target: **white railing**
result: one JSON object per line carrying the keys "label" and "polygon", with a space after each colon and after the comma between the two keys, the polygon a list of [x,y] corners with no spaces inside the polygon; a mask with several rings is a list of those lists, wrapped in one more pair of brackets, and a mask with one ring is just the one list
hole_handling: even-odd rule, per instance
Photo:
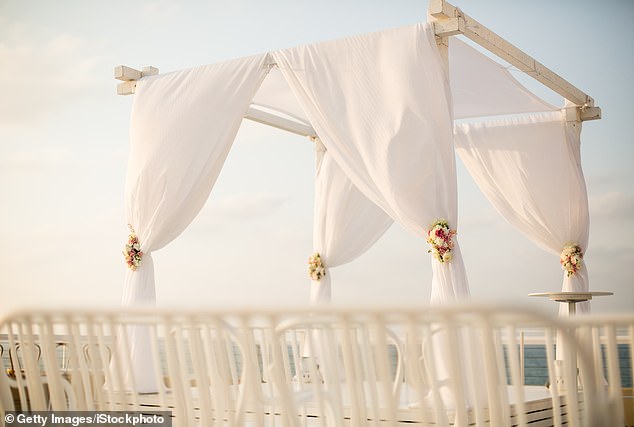
{"label": "white railing", "polygon": [[[207,425],[393,425],[415,423],[426,425],[526,425],[537,417],[547,417],[549,425],[624,425],[618,360],[615,356],[617,327],[630,331],[626,339],[632,349],[633,316],[618,318],[591,318],[559,319],[519,309],[505,311],[483,307],[462,306],[388,309],[315,308],[222,312],[149,310],[57,311],[34,312],[8,317],[0,326],[10,349],[16,349],[12,375],[0,375],[0,410],[173,410],[176,426]],[[519,350],[522,330],[538,331],[545,341],[550,389],[524,387]],[[152,349],[146,360],[157,386],[154,394],[137,394],[130,352],[129,332],[140,327],[147,329]],[[558,335],[565,344],[565,361],[555,361],[554,343]]]}

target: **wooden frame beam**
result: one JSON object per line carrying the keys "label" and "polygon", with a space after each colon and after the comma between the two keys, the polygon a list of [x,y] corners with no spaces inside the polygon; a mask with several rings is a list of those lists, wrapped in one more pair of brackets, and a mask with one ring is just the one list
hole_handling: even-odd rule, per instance
{"label": "wooden frame beam", "polygon": [[270,113],[251,107],[250,107],[244,117],[246,119],[281,129],[295,134],[312,138],[317,138],[317,133],[311,126]]}
{"label": "wooden frame beam", "polygon": [[143,67],[141,71],[122,65],[114,67],[114,78],[123,82],[117,85],[117,95],[129,95],[134,94],[136,86],[136,81],[146,76],[157,75],[159,74],[159,69],[151,66]]}
{"label": "wooden frame beam", "polygon": [[[443,0],[429,0],[429,13],[434,19],[434,31],[438,39],[439,48],[445,60],[449,60],[447,51],[448,45],[447,40],[449,36],[462,34],[476,43],[535,79],[577,106],[575,108],[567,108],[567,114],[570,120],[583,121],[601,119],[601,109],[594,105],[594,99],[543,65],[472,18],[465,14],[458,8]],[[308,125],[281,117],[258,109],[250,108],[244,118],[311,138],[316,136],[314,129]],[[136,86],[136,81],[143,77],[158,74],[159,70],[154,67],[145,67],[140,71],[130,67],[121,65],[114,68],[114,78],[122,81],[117,87],[117,94],[122,95],[134,94]]]}
{"label": "wooden frame beam", "polygon": [[527,74],[578,106],[578,116],[580,121],[601,119],[601,109],[594,105],[594,100],[582,91],[524,52],[502,38],[472,18],[465,14],[458,8],[443,0],[429,0],[429,13],[435,19],[434,26],[435,35],[442,38],[449,36],[461,34]]}
{"label": "wooden frame beam", "polygon": [[[246,119],[267,125],[299,135],[311,138],[317,137],[315,130],[309,125],[267,112],[250,106],[244,117]],[[117,85],[117,95],[131,95],[135,93],[137,80],[143,77],[151,75],[157,75],[160,71],[154,67],[144,67],[141,71],[122,65],[114,67],[114,78],[123,82]]]}

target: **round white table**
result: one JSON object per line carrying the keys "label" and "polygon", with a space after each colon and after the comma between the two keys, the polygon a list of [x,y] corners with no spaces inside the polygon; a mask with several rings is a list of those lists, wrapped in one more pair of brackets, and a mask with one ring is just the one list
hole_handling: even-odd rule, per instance
{"label": "round white table", "polygon": [[[572,292],[552,292],[532,293],[528,296],[541,297],[547,297],[552,301],[568,304],[568,313],[570,317],[576,314],[576,304],[580,302],[588,301],[597,296],[606,296],[613,295],[613,292],[598,291],[588,292]],[[557,359],[555,362],[555,384],[559,387],[565,387],[565,383],[561,371],[562,368],[557,366],[565,361]],[[573,363],[576,371],[576,367],[577,363],[576,356],[573,355],[570,359],[570,363]],[[577,381],[577,387],[579,387],[578,379]]]}
{"label": "round white table", "polygon": [[580,302],[588,301],[597,296],[608,296],[613,295],[613,292],[597,291],[592,292],[552,292],[532,293],[528,296],[541,297],[547,297],[553,301],[567,303],[568,305],[568,311],[569,315],[576,315],[576,304]]}

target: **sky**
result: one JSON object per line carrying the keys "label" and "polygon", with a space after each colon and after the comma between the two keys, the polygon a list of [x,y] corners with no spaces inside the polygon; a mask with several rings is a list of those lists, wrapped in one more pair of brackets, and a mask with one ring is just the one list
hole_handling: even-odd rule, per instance
{"label": "sky", "polygon": [[[113,68],[121,63],[138,69],[149,64],[167,72],[283,48],[412,24],[426,19],[426,0],[378,1],[191,1],[0,0],[0,317],[12,311],[32,307],[120,305],[125,269],[122,253],[128,232],[124,215],[123,191],[129,143],[128,130],[132,96],[117,96]],[[169,245],[154,254],[158,306],[198,307],[305,305],[310,297],[305,263],[312,250],[314,154],[309,140],[245,120],[208,202],[189,228]],[[482,1],[456,0],[452,3],[593,97],[603,112],[603,120],[584,122],[582,136],[582,163],[587,183],[591,217],[589,246],[586,255],[591,290],[612,291],[616,295],[593,300],[594,312],[632,311],[634,307],[634,172],[634,139],[630,133],[634,67],[634,2],[582,0]],[[498,304],[519,304],[556,312],[554,303],[526,296],[530,292],[559,291],[563,276],[558,257],[546,253],[506,223],[486,201],[458,159],[459,238],[474,301]],[[374,247],[352,263],[332,270],[334,304],[426,304],[430,296],[431,272],[427,243],[395,224]],[[562,104],[553,94],[529,82],[546,100]]]}

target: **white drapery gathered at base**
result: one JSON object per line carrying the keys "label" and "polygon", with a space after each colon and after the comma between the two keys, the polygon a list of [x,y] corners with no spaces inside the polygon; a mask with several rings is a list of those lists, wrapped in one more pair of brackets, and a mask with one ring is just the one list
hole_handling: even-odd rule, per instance
{"label": "white drapery gathered at base", "polygon": [[[124,281],[123,305],[153,305],[155,301],[154,269],[150,253],[163,247],[183,232],[204,205],[219,174],[250,102],[268,70],[266,54],[218,64],[200,67],[138,81],[131,117],[131,145],[125,191],[126,217],[136,232],[144,254],[141,265],[136,271],[128,270]],[[154,378],[148,331],[140,326],[129,331],[134,379],[137,391],[156,391],[158,385],[146,382]]]}
{"label": "white drapery gathered at base", "polygon": [[[278,66],[332,159],[360,192],[406,229],[420,237],[421,246],[427,247],[426,236],[434,221],[440,218],[446,219],[452,229],[457,229],[457,196],[451,96],[447,79],[430,24],[418,25],[272,53]],[[463,260],[456,240],[453,261],[443,263],[431,256],[432,272],[431,303],[455,302],[469,298],[469,290]],[[434,336],[435,379],[444,384],[443,397],[448,401],[465,400],[451,388],[446,365],[446,332],[440,332]]]}
{"label": "white drapery gathered at base", "polygon": [[[446,218],[452,228],[457,228],[457,195],[450,92],[431,26],[428,23],[274,52],[272,56],[331,157],[359,191],[405,228],[421,237],[421,245],[425,245],[426,232],[436,218]],[[433,272],[432,296],[454,301],[468,297],[469,293],[464,266],[456,243],[456,258],[450,263],[441,263],[432,257]]]}
{"label": "white drapery gathered at base", "polygon": [[[505,219],[543,249],[559,257],[566,244],[571,242],[578,245],[584,254],[588,246],[589,220],[587,192],[580,161],[580,123],[566,121],[565,111],[553,112],[475,124],[464,124],[456,126],[456,150],[481,190],[496,209]],[[580,270],[569,276],[564,272],[562,291],[589,291],[587,270],[584,262]],[[580,311],[589,311],[589,305],[584,303],[580,305]],[[567,313],[565,304],[561,304],[560,313]],[[553,262],[559,262],[559,258],[553,258]]]}
{"label": "white drapery gathered at base", "polygon": [[393,222],[391,218],[375,204],[369,200],[357,189],[334,161],[319,139],[315,143],[316,165],[313,241],[314,251],[320,254],[327,269],[327,274],[318,281],[312,281],[310,300],[311,304],[331,302],[332,268],[351,262],[369,249],[385,232]]}

